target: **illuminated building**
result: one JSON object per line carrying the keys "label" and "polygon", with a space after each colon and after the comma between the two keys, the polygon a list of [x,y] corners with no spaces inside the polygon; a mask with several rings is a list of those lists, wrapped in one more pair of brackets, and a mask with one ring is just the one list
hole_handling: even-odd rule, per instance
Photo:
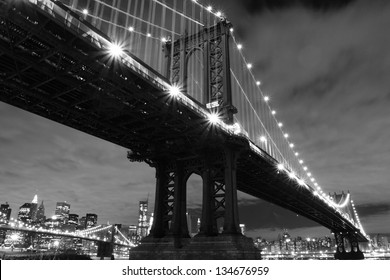
{"label": "illuminated building", "polygon": [[89,213],[87,213],[86,216],[85,224],[85,228],[88,228],[96,226],[98,217],[97,214]]}
{"label": "illuminated building", "polygon": [[31,212],[31,208],[32,204],[30,203],[24,203],[19,209],[18,216],[18,220],[29,223],[32,221]]}
{"label": "illuminated building", "polygon": [[55,212],[56,217],[62,221],[64,222],[62,223],[67,223],[69,216],[70,206],[71,205],[65,202],[57,202]]}
{"label": "illuminated building", "polygon": [[45,212],[45,208],[43,202],[43,200],[37,210],[36,215],[36,221],[39,223],[41,223],[45,221],[46,219]]}
{"label": "illuminated building", "polygon": [[78,226],[79,222],[79,215],[77,214],[69,214],[68,219],[68,224],[72,224]]}
{"label": "illuminated building", "polygon": [[137,241],[137,225],[130,225],[129,227],[129,231],[128,236],[129,240],[133,242],[134,244],[137,243],[138,239]]}
{"label": "illuminated building", "polygon": [[80,218],[78,224],[78,229],[81,230],[85,229],[86,227],[86,217],[84,216]]}
{"label": "illuminated building", "polygon": [[0,219],[3,219],[3,222],[0,223],[7,223],[10,219],[11,211],[12,211],[7,201],[5,204],[1,204],[0,209],[0,213],[1,215]]}
{"label": "illuminated building", "polygon": [[148,201],[140,201],[139,204],[139,211],[138,230],[138,237],[141,239],[147,236],[148,232],[148,228],[149,226],[147,218],[148,205]]}
{"label": "illuminated building", "polygon": [[245,224],[239,224],[241,230],[241,234],[244,235],[245,235],[245,228],[246,230]]}
{"label": "illuminated building", "polygon": [[31,212],[31,221],[36,221],[38,205],[38,199],[37,195],[35,195],[31,203],[30,214]]}

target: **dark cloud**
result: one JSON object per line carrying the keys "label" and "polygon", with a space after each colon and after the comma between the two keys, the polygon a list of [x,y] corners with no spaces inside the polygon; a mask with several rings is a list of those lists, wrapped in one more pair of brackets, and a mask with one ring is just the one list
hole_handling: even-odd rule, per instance
{"label": "dark cloud", "polygon": [[368,204],[356,205],[356,208],[361,217],[365,217],[369,218],[370,216],[386,214],[390,214],[390,203],[366,203]]}

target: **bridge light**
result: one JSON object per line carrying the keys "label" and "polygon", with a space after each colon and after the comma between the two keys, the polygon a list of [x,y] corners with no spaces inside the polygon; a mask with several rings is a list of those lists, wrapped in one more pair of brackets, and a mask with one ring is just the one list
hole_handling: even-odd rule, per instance
{"label": "bridge light", "polygon": [[134,27],[131,26],[127,29],[131,32],[135,31],[134,30]]}
{"label": "bridge light", "polygon": [[211,12],[213,8],[211,7],[213,6],[208,6],[207,9],[210,13]]}
{"label": "bridge light", "polygon": [[304,186],[305,184],[304,180],[300,179],[297,180],[297,181],[299,185]]}
{"label": "bridge light", "polygon": [[82,12],[84,15],[88,15],[88,13],[89,13],[87,9],[83,9]]}
{"label": "bridge light", "polygon": [[228,30],[232,33],[234,30],[235,29],[231,28]]}
{"label": "bridge light", "polygon": [[292,148],[295,146],[293,145],[295,144],[291,143],[288,145]]}
{"label": "bridge light", "polygon": [[310,178],[312,175],[309,171],[307,174]]}
{"label": "bridge light", "polygon": [[243,47],[242,44],[238,44],[237,47],[240,51]]}
{"label": "bridge light", "polygon": [[254,66],[250,63],[248,63],[247,66],[248,69],[250,69]]}
{"label": "bridge light", "polygon": [[289,175],[290,178],[292,179],[296,178],[296,174],[294,172],[290,172]]}
{"label": "bridge light", "polygon": [[256,81],[256,85],[259,86],[261,85],[261,82],[260,81]]}
{"label": "bridge light", "polygon": [[267,102],[268,102],[270,98],[268,96],[264,96],[264,101]]}
{"label": "bridge light", "polygon": [[299,160],[299,163],[302,164],[304,163],[303,160]]}
{"label": "bridge light", "polygon": [[304,171],[307,171],[308,168],[305,166],[303,168]]}
{"label": "bridge light", "polygon": [[261,142],[266,143],[267,141],[266,137],[265,136],[261,136],[260,139]]}
{"label": "bridge light", "polygon": [[284,165],[280,163],[277,165],[278,170],[284,170]]}
{"label": "bridge light", "polygon": [[216,14],[217,17],[221,17],[222,16],[222,12],[218,11]]}
{"label": "bridge light", "polygon": [[151,37],[151,34],[149,33],[147,33],[147,37]]}
{"label": "bridge light", "polygon": [[274,109],[271,113],[273,114],[271,115],[275,115],[276,113],[276,111]]}
{"label": "bridge light", "polygon": [[280,121],[278,124],[279,127],[282,127],[283,125]]}
{"label": "bridge light", "polygon": [[290,137],[289,136],[289,134],[285,133],[284,136],[286,138]]}
{"label": "bridge light", "polygon": [[115,56],[113,57],[118,57],[122,55],[123,54],[123,50],[121,46],[117,44],[113,43],[111,43],[109,47],[109,51],[110,55]]}
{"label": "bridge light", "polygon": [[176,97],[180,95],[181,94],[180,89],[178,86],[172,85],[174,86],[170,86],[169,89],[169,94],[174,97]]}
{"label": "bridge light", "polygon": [[213,124],[215,124],[219,122],[219,117],[217,113],[210,113],[212,114],[208,114],[208,118],[210,123]]}

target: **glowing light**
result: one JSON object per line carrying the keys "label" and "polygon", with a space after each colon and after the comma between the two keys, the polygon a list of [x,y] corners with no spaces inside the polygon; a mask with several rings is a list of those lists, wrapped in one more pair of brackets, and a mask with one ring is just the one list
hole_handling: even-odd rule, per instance
{"label": "glowing light", "polygon": [[151,37],[151,34],[149,33],[147,33],[147,37]]}
{"label": "glowing light", "polygon": [[309,171],[307,174],[310,178],[312,175]]}
{"label": "glowing light", "polygon": [[113,43],[111,43],[109,47],[109,52],[112,56],[117,57],[121,56],[123,54],[123,50],[121,46],[117,44]]}
{"label": "glowing light", "polygon": [[261,142],[266,143],[267,141],[266,137],[265,136],[261,136],[260,139]]}
{"label": "glowing light", "polygon": [[176,97],[180,95],[181,94],[180,89],[179,87],[172,85],[174,86],[170,86],[169,90],[169,94],[174,97]]}
{"label": "glowing light", "polygon": [[280,121],[278,124],[279,127],[282,127],[283,125]]}
{"label": "glowing light", "polygon": [[261,85],[261,82],[260,81],[256,81],[256,85],[259,86]]}
{"label": "glowing light", "polygon": [[296,174],[294,172],[290,172],[289,175],[290,178],[292,179],[296,178]]}
{"label": "glowing light", "polygon": [[162,40],[161,41],[165,43],[166,41],[167,43],[167,39],[164,37],[160,39]]}
{"label": "glowing light", "polygon": [[207,9],[210,13],[212,10],[212,6],[208,6]]}
{"label": "glowing light", "polygon": [[267,102],[268,102],[270,98],[268,96],[264,96],[264,101]]}
{"label": "glowing light", "polygon": [[313,183],[315,184],[313,185],[317,187],[319,185],[317,183]]}
{"label": "glowing light", "polygon": [[307,171],[308,168],[305,166],[303,168],[304,171]]}
{"label": "glowing light", "polygon": [[82,12],[84,15],[88,15],[88,13],[89,13],[87,9],[83,9]]}
{"label": "glowing light", "polygon": [[304,163],[303,160],[299,160],[299,163],[302,164]]}
{"label": "glowing light", "polygon": [[298,181],[298,184],[302,186],[306,184],[305,183],[304,180],[300,179],[296,180]]}
{"label": "glowing light", "polygon": [[310,178],[311,182],[314,182],[316,180],[314,178]]}
{"label": "glowing light", "polygon": [[235,30],[232,28],[230,28],[229,31],[232,32]]}
{"label": "glowing light", "polygon": [[240,51],[243,47],[242,44],[238,44],[237,47]]}
{"label": "glowing light", "polygon": [[293,145],[295,144],[291,143],[288,145],[292,148],[295,146]]}
{"label": "glowing light", "polygon": [[299,153],[297,152],[295,152],[295,156],[299,156]]}
{"label": "glowing light", "polygon": [[134,30],[134,27],[131,26],[127,29],[131,32],[135,31]]}
{"label": "glowing light", "polygon": [[219,122],[219,118],[218,114],[214,113],[212,113],[208,115],[209,122],[213,124],[215,124]]}
{"label": "glowing light", "polygon": [[289,136],[286,132],[284,135],[285,138],[288,138]]}
{"label": "glowing light", "polygon": [[250,63],[248,63],[247,66],[248,69],[250,69],[254,66]]}
{"label": "glowing light", "polygon": [[221,17],[222,16],[222,12],[218,11],[216,14],[217,17]]}
{"label": "glowing light", "polygon": [[284,165],[280,163],[280,164],[277,165],[278,170],[284,170]]}

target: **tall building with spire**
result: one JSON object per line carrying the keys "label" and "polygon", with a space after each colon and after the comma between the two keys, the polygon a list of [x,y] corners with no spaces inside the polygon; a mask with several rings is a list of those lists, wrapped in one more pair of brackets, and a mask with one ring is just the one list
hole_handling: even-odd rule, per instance
{"label": "tall building with spire", "polygon": [[36,193],[31,203],[31,219],[33,222],[36,221],[37,216],[38,202],[38,197]]}
{"label": "tall building with spire", "polygon": [[148,228],[149,226],[147,217],[148,207],[148,201],[140,201],[139,204],[139,210],[138,229],[137,228],[138,237],[141,239],[147,236],[148,232]]}
{"label": "tall building with spire", "polygon": [[45,208],[43,202],[44,201],[42,201],[37,210],[36,216],[36,220],[38,223],[42,223],[44,222],[46,218],[45,213]]}

